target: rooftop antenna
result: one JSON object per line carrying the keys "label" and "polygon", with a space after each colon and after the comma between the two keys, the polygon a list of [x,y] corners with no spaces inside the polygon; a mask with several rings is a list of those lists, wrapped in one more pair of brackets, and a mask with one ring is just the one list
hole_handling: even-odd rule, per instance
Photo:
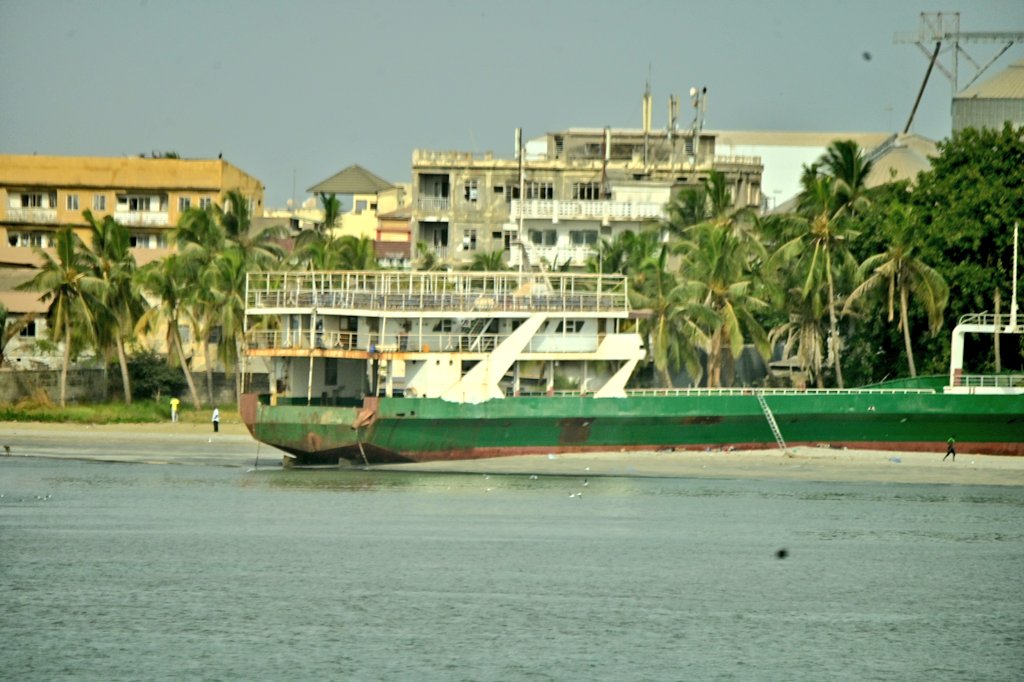
{"label": "rooftop antenna", "polygon": [[649,65],[648,77],[643,98],[642,111],[642,126],[644,138],[644,165],[646,170],[649,157],[649,134],[651,130],[652,106],[652,98],[650,82],[651,78],[651,66]]}

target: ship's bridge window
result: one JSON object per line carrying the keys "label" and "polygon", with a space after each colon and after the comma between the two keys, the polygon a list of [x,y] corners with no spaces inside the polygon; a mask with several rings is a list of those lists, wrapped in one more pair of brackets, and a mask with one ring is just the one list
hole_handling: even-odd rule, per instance
{"label": "ship's bridge window", "polygon": [[578,333],[582,331],[584,326],[584,320],[563,320],[560,321],[556,330],[556,333]]}
{"label": "ship's bridge window", "polygon": [[433,331],[438,332],[448,333],[452,331],[452,320],[440,320],[433,326]]}

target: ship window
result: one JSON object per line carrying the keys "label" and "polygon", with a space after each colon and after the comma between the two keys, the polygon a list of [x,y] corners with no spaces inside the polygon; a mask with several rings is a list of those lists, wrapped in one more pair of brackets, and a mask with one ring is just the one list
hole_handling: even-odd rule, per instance
{"label": "ship window", "polygon": [[329,358],[325,360],[325,385],[335,386],[338,382],[338,360],[334,358]]}
{"label": "ship window", "polygon": [[452,320],[439,320],[433,328],[433,331],[447,333],[452,331]]}
{"label": "ship window", "polygon": [[584,326],[584,320],[564,320],[559,323],[555,333],[577,333],[581,332]]}

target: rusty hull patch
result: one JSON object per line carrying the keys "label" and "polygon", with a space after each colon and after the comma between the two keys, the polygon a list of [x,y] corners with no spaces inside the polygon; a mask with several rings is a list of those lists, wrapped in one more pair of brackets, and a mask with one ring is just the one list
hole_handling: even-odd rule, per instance
{"label": "rusty hull patch", "polygon": [[590,433],[590,429],[593,419],[586,419],[575,418],[571,419],[564,419],[559,421],[560,432],[559,435],[559,444],[564,445],[569,445],[582,444],[589,441]]}

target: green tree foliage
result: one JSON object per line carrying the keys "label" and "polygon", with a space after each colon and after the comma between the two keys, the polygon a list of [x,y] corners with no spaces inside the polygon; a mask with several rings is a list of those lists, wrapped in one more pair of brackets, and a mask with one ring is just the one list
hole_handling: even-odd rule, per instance
{"label": "green tree foliage", "polygon": [[939,143],[939,155],[928,172],[923,173],[909,199],[914,207],[916,228],[924,233],[923,258],[943,274],[950,286],[950,304],[946,316],[946,326],[951,328],[962,314],[993,310],[996,291],[1000,292],[1002,301],[1009,301],[1012,278],[1013,225],[1024,217],[1024,129],[1007,125],[1000,130],[966,129]]}
{"label": "green tree foliage", "polygon": [[56,245],[53,256],[47,251],[35,246],[34,251],[43,261],[43,265],[33,279],[19,286],[19,290],[42,292],[41,300],[49,304],[48,313],[50,340],[56,343],[63,343],[64,349],[60,382],[59,397],[61,407],[66,406],[67,373],[74,350],[87,347],[94,342],[94,311],[89,302],[99,299],[99,291],[102,284],[95,276],[84,245],[71,228],[63,228],[56,234]]}
{"label": "green tree foliage", "polygon": [[[152,351],[141,351],[130,356],[127,363],[131,382],[134,390],[135,397],[140,400],[158,399],[162,396],[176,395],[185,388],[186,382],[181,373],[170,367],[164,358]],[[111,391],[122,391],[118,373],[111,373]]]}

